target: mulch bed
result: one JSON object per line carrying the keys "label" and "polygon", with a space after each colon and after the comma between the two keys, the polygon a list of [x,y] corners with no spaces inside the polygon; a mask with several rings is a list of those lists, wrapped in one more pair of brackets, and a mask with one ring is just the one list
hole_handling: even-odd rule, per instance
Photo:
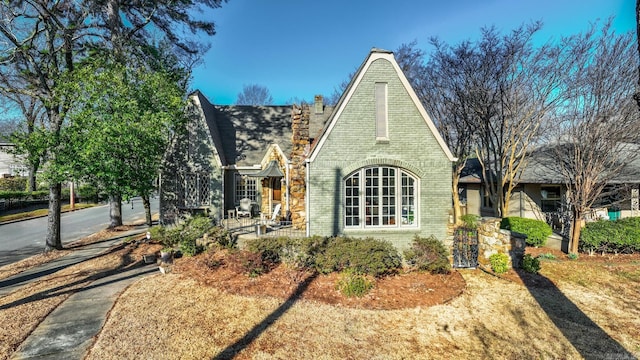
{"label": "mulch bed", "polygon": [[340,275],[335,273],[324,275],[296,269],[280,264],[265,274],[255,277],[250,277],[226,263],[224,255],[204,254],[190,258],[176,259],[173,268],[175,272],[194,279],[205,285],[214,287],[229,293],[255,297],[276,297],[284,300],[295,299],[303,299],[337,306],[366,309],[387,310],[421,307],[427,307],[447,302],[463,293],[466,284],[460,273],[455,270],[448,274],[434,274],[418,272],[405,273],[376,279],[374,289],[361,298],[345,296],[335,288]]}

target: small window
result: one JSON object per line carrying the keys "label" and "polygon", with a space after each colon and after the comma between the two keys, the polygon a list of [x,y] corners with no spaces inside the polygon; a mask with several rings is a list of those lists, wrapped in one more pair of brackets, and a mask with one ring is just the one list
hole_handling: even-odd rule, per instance
{"label": "small window", "polygon": [[541,192],[540,190],[541,198],[541,212],[555,212],[559,210],[561,205],[561,193],[560,186],[541,186]]}
{"label": "small window", "polygon": [[237,172],[235,177],[236,185],[235,198],[238,203],[240,199],[247,198],[254,202],[256,201],[257,188],[256,187],[256,178],[249,177],[246,175],[241,175]]}
{"label": "small window", "polygon": [[485,187],[481,187],[481,192],[482,200],[481,198],[482,203],[481,204],[482,208],[493,208],[493,202],[490,195],[486,189]]}
{"label": "small window", "polygon": [[387,83],[375,83],[375,95],[376,117],[376,140],[388,140],[388,121],[387,98]]}

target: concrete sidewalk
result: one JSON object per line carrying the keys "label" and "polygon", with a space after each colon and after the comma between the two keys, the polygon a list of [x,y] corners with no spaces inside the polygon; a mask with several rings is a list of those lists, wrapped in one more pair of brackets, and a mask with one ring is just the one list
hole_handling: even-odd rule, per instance
{"label": "concrete sidewalk", "polygon": [[[82,359],[106,320],[107,315],[120,293],[129,285],[143,276],[157,272],[156,264],[145,265],[141,263],[135,266],[111,273],[78,290],[47,316],[20,346],[10,359]],[[0,296],[4,296],[24,286],[28,286],[34,281],[42,277],[56,272],[67,267],[90,259],[99,256],[129,236],[144,232],[147,228],[125,232],[117,237],[93,244],[82,246],[72,253],[4,280],[0,281]]]}

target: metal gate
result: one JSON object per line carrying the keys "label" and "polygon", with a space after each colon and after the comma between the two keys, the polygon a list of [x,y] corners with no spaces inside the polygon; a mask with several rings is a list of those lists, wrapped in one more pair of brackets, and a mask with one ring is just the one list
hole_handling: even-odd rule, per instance
{"label": "metal gate", "polygon": [[458,268],[475,268],[478,264],[478,234],[476,229],[459,228],[454,231],[453,252],[453,267]]}

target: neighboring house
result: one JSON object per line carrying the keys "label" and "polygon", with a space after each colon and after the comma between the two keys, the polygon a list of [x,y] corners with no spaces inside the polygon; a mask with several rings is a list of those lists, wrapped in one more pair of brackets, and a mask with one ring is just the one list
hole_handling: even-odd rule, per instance
{"label": "neighboring house", "polygon": [[[519,180],[519,184],[512,193],[509,205],[509,216],[514,216],[544,220],[548,222],[555,227],[561,227],[558,216],[567,209],[564,199],[567,194],[565,182],[562,176],[554,166],[554,157],[550,156],[547,147],[531,153],[528,163]],[[640,159],[636,159],[624,171],[611,181],[602,199],[594,204],[593,214],[587,214],[592,218],[605,218],[616,219],[621,217],[640,216],[639,201],[640,173]],[[491,202],[485,194],[481,167],[478,159],[469,159],[463,171],[460,181],[460,190],[461,198],[465,204],[466,213],[484,216],[495,216]]]}
{"label": "neighboring house", "polygon": [[9,152],[16,146],[11,143],[0,143],[0,177],[22,176],[28,174],[28,169],[26,165],[18,158]]}
{"label": "neighboring house", "polygon": [[416,234],[444,239],[451,210],[452,155],[390,52],[374,48],[354,76],[335,108],[323,105],[319,96],[313,106],[214,106],[198,91],[191,96],[191,119],[185,132],[176,136],[167,155],[161,190],[161,219],[165,224],[175,221],[181,210],[206,210],[218,219],[232,215],[241,198],[251,198],[257,211],[270,215],[275,205],[280,204],[284,216],[291,219],[295,228],[304,229],[308,235],[330,236],[335,235],[383,237],[404,248]]}

